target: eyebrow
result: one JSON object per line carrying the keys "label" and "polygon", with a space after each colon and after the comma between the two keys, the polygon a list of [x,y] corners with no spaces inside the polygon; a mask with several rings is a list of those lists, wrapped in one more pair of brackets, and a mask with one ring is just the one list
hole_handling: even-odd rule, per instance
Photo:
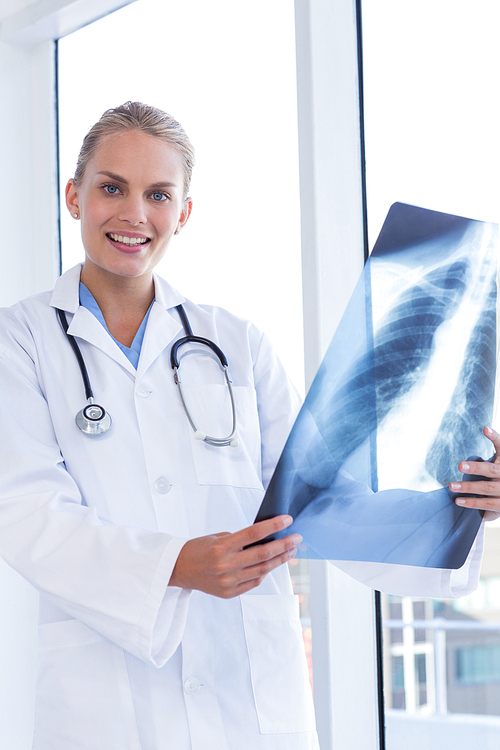
{"label": "eyebrow", "polygon": [[[111,172],[107,171],[100,171],[96,174],[106,176],[113,180],[121,183],[127,185],[129,184],[127,180],[123,177]],[[149,184],[149,188],[158,188],[177,187],[177,184],[173,182],[157,182],[150,185]]]}

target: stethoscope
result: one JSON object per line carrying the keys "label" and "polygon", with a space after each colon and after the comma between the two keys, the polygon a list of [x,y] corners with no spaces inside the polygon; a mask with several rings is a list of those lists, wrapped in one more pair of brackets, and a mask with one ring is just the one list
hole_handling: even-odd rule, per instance
{"label": "stethoscope", "polygon": [[[229,373],[227,359],[222,351],[215,343],[208,339],[194,335],[187,317],[182,305],[177,305],[176,309],[180,317],[186,335],[175,342],[171,349],[170,360],[174,375],[174,381],[178,389],[187,418],[194,432],[194,438],[217,447],[228,446],[237,447],[240,441],[235,437],[237,428],[236,411],[232,383]],[[198,429],[189,411],[184,394],[179,373],[180,364],[178,356],[179,349],[184,345],[192,343],[200,344],[209,347],[218,359],[223,370],[230,397],[232,413],[232,431],[227,437],[221,438],[210,436]],[[77,425],[82,432],[91,436],[103,434],[109,430],[112,423],[111,416],[102,406],[94,402],[94,397],[85,363],[79,347],[74,336],[68,332],[68,324],[64,310],[56,308],[63,329],[77,358],[84,386],[87,405],[77,413],[75,420]]]}

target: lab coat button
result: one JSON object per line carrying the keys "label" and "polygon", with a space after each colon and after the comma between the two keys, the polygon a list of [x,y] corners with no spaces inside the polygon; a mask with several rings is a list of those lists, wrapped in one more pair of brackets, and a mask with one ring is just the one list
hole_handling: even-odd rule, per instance
{"label": "lab coat button", "polygon": [[171,485],[167,479],[163,477],[159,477],[154,484],[154,488],[157,493],[162,494],[166,494],[171,490]]}
{"label": "lab coat button", "polygon": [[190,678],[184,682],[184,687],[185,691],[190,694],[194,694],[200,691],[201,686],[199,682],[196,678]]}
{"label": "lab coat button", "polygon": [[151,395],[152,391],[148,388],[145,386],[139,386],[137,389],[137,393],[140,397],[145,398],[149,397]]}

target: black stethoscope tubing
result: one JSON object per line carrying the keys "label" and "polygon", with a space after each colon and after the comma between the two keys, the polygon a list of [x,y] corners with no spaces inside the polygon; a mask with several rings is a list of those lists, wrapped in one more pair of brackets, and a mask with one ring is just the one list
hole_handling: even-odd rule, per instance
{"label": "black stethoscope tubing", "polygon": [[[171,349],[170,358],[175,383],[178,387],[183,406],[196,438],[214,446],[230,446],[235,447],[239,444],[235,436],[236,432],[236,410],[227,359],[222,351],[215,343],[208,339],[194,335],[188,319],[182,305],[177,305],[176,309],[180,317],[186,335],[175,342]],[[229,436],[222,438],[212,437],[198,430],[192,418],[185,400],[178,371],[180,366],[178,355],[179,348],[188,343],[198,343],[209,347],[217,356],[224,372],[226,382],[228,386],[232,411],[232,429]],[[102,434],[111,428],[111,418],[104,408],[98,404],[94,403],[94,397],[87,369],[80,349],[74,336],[68,332],[68,324],[64,310],[56,308],[61,325],[69,341],[78,362],[88,403],[76,416],[75,420],[80,430],[89,435]]]}
{"label": "black stethoscope tubing", "polygon": [[172,347],[170,356],[172,369],[180,367],[177,355],[178,350],[183,344],[193,342],[200,343],[209,346],[219,359],[223,367],[228,367],[228,362],[223,352],[215,343],[208,339],[201,337],[195,336],[192,331],[189,321],[182,305],[178,305],[175,309],[177,310],[186,334],[186,336],[178,340]]}
{"label": "black stethoscope tubing", "polygon": [[[208,339],[193,335],[192,330],[185,312],[181,304],[175,307],[181,319],[184,328],[187,335],[176,342],[172,347],[170,356],[171,364],[174,374],[174,380],[179,392],[186,415],[194,433],[195,438],[216,447],[226,446],[237,447],[239,443],[236,437],[236,410],[231,380],[229,373],[227,359],[222,351],[215,343]],[[231,432],[227,437],[221,438],[210,436],[204,433],[197,428],[191,415],[185,399],[178,370],[180,366],[178,358],[178,351],[180,347],[187,343],[199,343],[208,347],[215,353],[219,360],[223,370],[231,402],[232,416],[232,425]]]}
{"label": "black stethoscope tubing", "polygon": [[56,308],[62,326],[78,361],[84,385],[86,398],[88,399],[93,398],[93,392],[91,386],[90,381],[84,360],[78,345],[73,335],[68,333],[68,324],[65,313],[62,309]]}

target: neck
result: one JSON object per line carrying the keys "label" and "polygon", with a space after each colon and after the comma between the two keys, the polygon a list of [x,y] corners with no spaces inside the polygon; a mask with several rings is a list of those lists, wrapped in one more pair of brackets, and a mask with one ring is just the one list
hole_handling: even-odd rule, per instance
{"label": "neck", "polygon": [[96,267],[87,260],[82,269],[80,280],[89,289],[100,308],[109,330],[116,339],[126,346],[130,346],[139,327],[154,298],[154,284],[152,272],[139,277],[129,278],[110,273]]}

